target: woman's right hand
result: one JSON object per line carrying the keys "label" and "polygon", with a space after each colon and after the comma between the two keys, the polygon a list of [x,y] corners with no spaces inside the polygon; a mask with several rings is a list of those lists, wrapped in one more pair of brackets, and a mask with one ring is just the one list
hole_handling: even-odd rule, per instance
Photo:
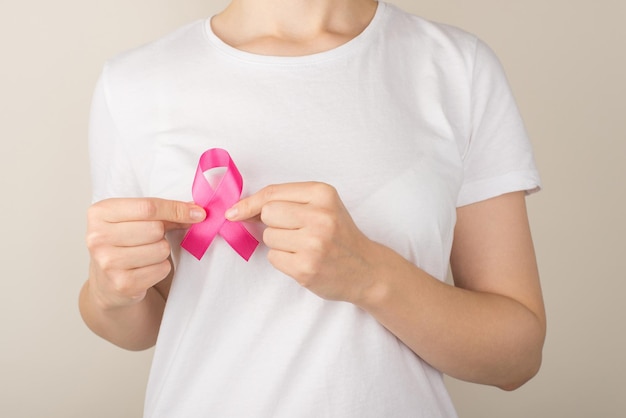
{"label": "woman's right hand", "polygon": [[89,209],[86,242],[91,257],[90,270],[90,289],[102,308],[106,310],[129,306],[141,302],[146,296],[148,290],[167,277],[172,267],[169,259],[171,248],[165,237],[165,232],[176,229],[187,229],[191,224],[203,221],[206,215],[203,208],[192,203],[152,198],[113,198],[94,203]]}

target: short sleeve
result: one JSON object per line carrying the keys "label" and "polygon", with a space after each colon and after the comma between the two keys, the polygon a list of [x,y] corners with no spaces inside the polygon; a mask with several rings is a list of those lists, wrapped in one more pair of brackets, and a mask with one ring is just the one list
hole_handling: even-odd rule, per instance
{"label": "short sleeve", "polygon": [[464,180],[458,196],[457,206],[463,206],[510,192],[519,191],[533,192],[541,189],[540,180],[529,139],[510,87],[501,64],[491,49],[482,42],[477,40],[472,78],[470,123],[471,129],[469,141],[463,157]]}
{"label": "short sleeve", "polygon": [[92,189],[92,201],[96,202],[107,198],[118,197],[134,197],[142,195],[137,180],[126,145],[116,125],[107,97],[105,71],[103,71],[96,85],[92,100],[89,128],[89,152],[91,169]]}

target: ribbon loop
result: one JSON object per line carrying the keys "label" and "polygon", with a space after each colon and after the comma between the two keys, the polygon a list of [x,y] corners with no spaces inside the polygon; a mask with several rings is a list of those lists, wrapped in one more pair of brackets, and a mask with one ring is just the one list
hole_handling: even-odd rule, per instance
{"label": "ribbon loop", "polygon": [[[242,177],[227,151],[219,148],[214,148],[206,151],[201,155],[192,186],[192,195],[195,203],[203,207],[208,212],[205,220],[191,227],[180,245],[200,261],[216,235],[221,235],[236,252],[247,262],[259,243],[240,222],[232,222],[226,219],[224,215],[227,209],[239,200],[243,187]],[[214,190],[204,176],[204,172],[214,168],[225,167],[226,171]]]}

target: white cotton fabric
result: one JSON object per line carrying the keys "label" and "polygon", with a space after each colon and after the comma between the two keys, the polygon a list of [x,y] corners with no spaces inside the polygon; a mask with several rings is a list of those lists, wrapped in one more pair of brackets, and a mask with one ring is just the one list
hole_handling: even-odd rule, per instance
{"label": "white cotton fabric", "polygon": [[[244,196],[269,184],[316,180],[335,186],[359,228],[370,238],[387,245],[438,279],[446,278],[457,207],[513,191],[538,189],[539,180],[524,127],[501,67],[491,50],[473,36],[449,26],[431,23],[381,2],[372,22],[357,38],[331,51],[300,57],[261,56],[236,50],[215,37],[208,21],[195,22],[160,40],[108,61],[95,91],[90,132],[94,201],[110,197],[151,196],[190,201],[192,182],[200,154],[211,147],[228,149],[244,178]],[[266,260],[267,247],[261,245],[247,264],[221,237],[216,238],[200,262],[179,248],[182,232],[168,236],[173,244],[176,273],[162,323],[146,395],[145,417],[369,418],[456,417],[440,373],[423,361],[367,313],[348,303],[322,300],[273,268]],[[250,225],[251,232],[261,239],[260,225]]]}

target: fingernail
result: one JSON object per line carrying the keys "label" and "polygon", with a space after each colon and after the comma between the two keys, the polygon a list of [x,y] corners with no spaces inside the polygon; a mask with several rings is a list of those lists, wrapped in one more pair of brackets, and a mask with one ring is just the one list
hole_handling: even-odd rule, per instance
{"label": "fingernail", "polygon": [[238,209],[236,207],[232,207],[225,212],[225,217],[229,219],[232,219],[236,217],[238,213]]}
{"label": "fingernail", "polygon": [[192,208],[190,211],[190,216],[192,220],[196,221],[200,221],[204,219],[206,215],[206,213],[203,209],[197,208]]}

